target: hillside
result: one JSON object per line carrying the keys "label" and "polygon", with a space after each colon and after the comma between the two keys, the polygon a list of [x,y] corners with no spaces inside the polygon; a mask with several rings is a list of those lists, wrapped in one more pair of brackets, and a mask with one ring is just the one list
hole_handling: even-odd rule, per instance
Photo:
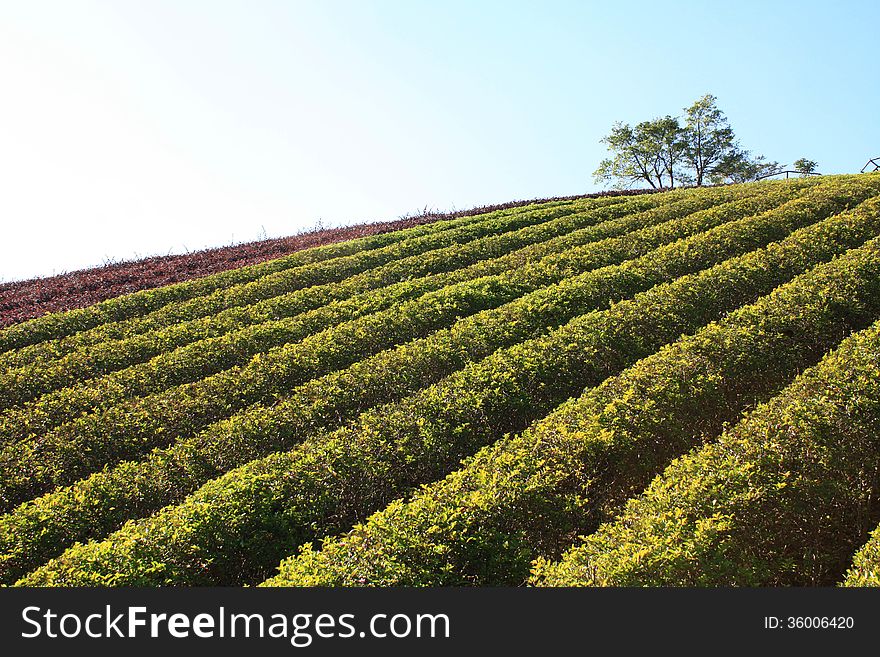
{"label": "hillside", "polygon": [[[47,313],[81,308],[126,294],[181,282],[204,276],[271,260],[308,248],[382,234],[441,220],[469,216],[537,203],[533,200],[512,202],[444,213],[425,210],[419,214],[392,221],[366,223],[336,228],[319,229],[287,237],[269,239],[174,255],[156,256],[132,261],[109,263],[103,266],[23,281],[0,283],[0,328],[35,318]],[[626,190],[595,193],[567,199],[640,194],[649,190]],[[543,199],[549,201],[564,199]]]}
{"label": "hillside", "polygon": [[386,233],[297,251],[283,257],[109,299],[92,306],[37,317],[0,331],[0,583],[38,586],[266,585],[270,586],[445,585],[751,586],[877,584],[880,570],[880,504],[880,174],[818,177],[636,195],[565,199],[450,217]]}

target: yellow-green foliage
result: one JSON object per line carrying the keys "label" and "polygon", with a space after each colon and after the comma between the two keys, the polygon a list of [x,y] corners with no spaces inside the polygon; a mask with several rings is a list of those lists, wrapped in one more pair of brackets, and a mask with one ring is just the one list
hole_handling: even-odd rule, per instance
{"label": "yellow-green foliage", "polygon": [[[880,322],[848,339],[769,402],[758,407],[716,442],[674,462],[637,498],[629,502],[619,520],[600,529],[556,564],[541,562],[536,569],[536,582],[546,585],[831,585],[840,578],[854,551],[867,537],[878,491],[877,473],[880,461]],[[875,288],[880,287],[880,277],[874,270]]]}
{"label": "yellow-green foliage", "polygon": [[[409,343],[303,385],[270,410],[261,406],[239,414],[165,450],[156,452],[142,463],[126,463],[25,504],[0,521],[4,581],[60,551],[70,543],[111,531],[127,518],[138,517],[180,499],[206,481],[231,468],[293,444],[318,428],[337,425],[367,408],[416,390],[505,344],[514,343],[529,332],[542,331],[587,308],[605,305],[610,298],[623,298],[650,285],[759,246],[817,218],[815,203],[826,197],[823,192],[809,203],[784,204],[780,209],[724,225],[734,205],[660,224],[648,244],[667,233],[678,235],[684,226],[720,226],[667,246],[620,266],[589,271],[555,286],[538,291],[493,311],[479,313],[427,338]],[[630,253],[633,242],[644,243],[645,235],[636,233],[624,240],[587,245],[553,257],[548,272],[588,270],[613,253]],[[546,258],[526,270],[525,282],[537,275],[546,264]]]}
{"label": "yellow-green foliage", "polygon": [[[536,556],[542,583],[583,582],[583,555],[597,583],[821,583],[841,581],[852,562],[851,582],[873,578],[871,541],[852,563],[853,554],[880,520],[867,473],[876,471],[873,448],[860,437],[870,402],[840,412],[833,393],[812,401],[821,377],[803,375],[815,388],[785,387],[827,352],[880,317],[880,175],[821,177],[616,198],[554,202],[447,221],[304,251],[281,259],[35,319],[0,332],[0,582],[30,584],[255,584],[276,573],[270,584],[522,584]],[[727,426],[759,426],[757,414],[739,425],[742,413],[779,394],[761,413],[799,423],[792,445],[776,445],[786,485],[740,491],[741,474],[719,455],[737,439],[758,444],[755,436],[733,429],[711,448]],[[691,468],[675,482],[628,503],[676,458],[697,447]],[[837,360],[861,372],[856,339],[844,342]],[[776,482],[775,461],[755,458],[750,470]],[[653,503],[670,530],[666,535],[644,518]],[[857,400],[874,393],[858,376],[847,392]],[[612,522],[622,511],[644,546]],[[762,505],[768,499],[782,507],[778,528]],[[821,527],[809,536],[804,518]],[[707,499],[725,512],[708,513]]]}
{"label": "yellow-green foliage", "polygon": [[[309,286],[270,296],[205,315],[197,302],[189,304],[194,317],[182,320],[179,306],[124,322],[113,322],[54,341],[47,341],[0,355],[0,362],[10,367],[0,380],[5,388],[3,404],[19,403],[72,381],[121,368],[204,338],[215,337],[246,327],[287,318],[365,292],[374,290],[434,273],[447,273],[448,277],[439,277],[438,290],[449,277],[469,273],[471,279],[494,272],[481,260],[503,255],[512,250],[523,251],[521,247],[543,245],[556,236],[572,237],[584,229],[598,230],[596,224],[616,218],[629,219],[635,210],[650,205],[650,201],[636,200],[597,207],[543,209],[522,215],[533,223],[522,228],[524,217],[477,223],[461,236],[466,241],[400,258],[333,282]],[[178,320],[165,327],[159,320],[162,312],[169,313],[173,310]],[[509,254],[507,259],[494,263],[501,273],[515,256]],[[629,224],[618,222],[608,231],[629,229]],[[237,287],[224,292],[231,297],[241,290]]]}
{"label": "yellow-green foliage", "polygon": [[[713,203],[713,198],[697,198],[665,203],[659,208],[602,221],[632,208],[628,203],[547,221],[540,224],[399,260],[337,283],[316,286],[150,332],[79,349],[59,359],[13,368],[0,375],[0,383],[10,404],[17,406],[0,415],[0,441],[9,441],[40,434],[73,417],[99,407],[109,407],[123,399],[146,395],[245,363],[256,354],[296,341],[330,327],[390,308],[432,292],[487,276],[514,277],[535,288],[548,279],[548,265],[556,280],[575,271],[576,261],[567,269],[560,268],[560,259],[570,263],[582,254],[583,245],[589,245],[597,263],[608,264],[637,254],[678,236],[663,225]],[[797,188],[784,188],[737,202],[724,212],[714,212],[710,218],[720,222],[772,207],[796,194]],[[683,232],[697,232],[711,226],[711,222],[678,222]],[[564,231],[570,231],[495,258],[498,252]],[[629,233],[625,241],[612,237]],[[538,253],[548,253],[537,263]],[[39,395],[35,403],[24,403]]]}
{"label": "yellow-green foliage", "polygon": [[[748,405],[775,390],[856,327],[865,326],[880,315],[880,239],[803,275],[756,302],[664,348],[557,410],[525,433],[501,440],[482,450],[461,469],[419,491],[411,501],[394,503],[339,539],[326,542],[319,550],[311,547],[284,563],[274,585],[510,585],[525,582],[534,557],[554,553],[617,512],[625,499],[640,490],[670,459],[716,433]],[[880,215],[880,202],[873,201],[857,211]]]}
{"label": "yellow-green foliage", "polygon": [[[54,486],[63,485],[88,474],[104,465],[136,457],[149,449],[192,434],[248,405],[273,403],[295,386],[347,366],[378,352],[447,326],[460,318],[510,302],[538,288],[538,300],[549,293],[540,289],[567,276],[624,258],[633,250],[632,244],[651,244],[652,240],[638,233],[621,239],[600,241],[507,273],[455,284],[381,311],[330,327],[296,342],[284,344],[252,358],[246,365],[232,367],[200,380],[112,406],[107,410],[80,416],[45,433],[31,434],[0,448],[0,508],[5,510]],[[725,205],[719,211],[690,221],[688,217],[659,225],[650,237],[661,242],[712,225],[731,214]],[[572,315],[544,315],[529,308],[535,300],[525,296],[524,311],[529,319],[518,327],[523,330],[542,331]],[[67,389],[61,392],[58,409],[75,408],[83,391]],[[506,339],[515,341],[531,334],[512,332]],[[31,427],[28,417],[7,424]],[[137,373],[137,378],[154,379],[150,371]],[[776,221],[772,226],[779,231],[786,224]],[[95,394],[86,384],[85,397]],[[597,301],[604,304],[609,295]],[[486,336],[476,335],[484,343]]]}
{"label": "yellow-green foliage", "polygon": [[851,567],[847,572],[842,585],[848,587],[875,587],[880,586],[880,526],[872,532],[866,544],[856,553]]}
{"label": "yellow-green foliage", "polygon": [[[97,343],[112,337],[118,327],[122,335],[151,328],[186,317],[248,302],[326,280],[339,280],[341,274],[350,274],[405,256],[424,252],[437,247],[467,240],[480,233],[479,224],[512,215],[526,218],[524,225],[529,223],[529,213],[521,209],[504,210],[475,218],[467,217],[427,224],[402,231],[381,234],[304,250],[281,258],[155,289],[141,291],[102,302],[86,308],[47,315],[0,331],[0,351],[6,351],[83,332],[92,328],[137,317],[145,317],[136,326],[112,327],[110,333],[102,332],[97,337]],[[589,205],[617,204],[622,200],[614,197],[587,201]],[[547,204],[560,207],[563,214],[568,202]],[[197,304],[185,303],[192,299],[199,299]],[[464,233],[455,233],[461,227]]]}
{"label": "yellow-green foliage", "polygon": [[[252,462],[209,483],[178,506],[167,508],[151,518],[130,523],[104,541],[75,546],[25,579],[23,583],[52,584],[233,584],[254,581],[298,544],[324,534],[339,531],[409,488],[444,475],[460,460],[502,433],[521,429],[585,387],[592,386],[678,337],[767,292],[813,265],[848,249],[880,231],[880,215],[866,213],[863,222],[849,216],[800,230],[776,244],[727,261],[700,273],[681,277],[602,310],[579,316],[551,333],[499,351],[400,402],[364,414],[356,424],[310,438],[290,451]],[[628,297],[645,282],[634,268],[622,279],[629,289],[602,285],[603,280],[620,285],[620,273],[629,269],[616,267],[577,277],[549,289],[537,309],[551,308],[551,317],[568,316],[583,303],[583,290],[571,297],[577,285],[602,290],[602,298]],[[758,222],[727,232],[715,228],[697,249],[687,242],[687,259],[646,257],[641,272],[661,270],[676,260],[694,267],[704,258],[715,259],[718,251],[765,239],[770,222]],[[235,544],[234,554],[222,547]]]}

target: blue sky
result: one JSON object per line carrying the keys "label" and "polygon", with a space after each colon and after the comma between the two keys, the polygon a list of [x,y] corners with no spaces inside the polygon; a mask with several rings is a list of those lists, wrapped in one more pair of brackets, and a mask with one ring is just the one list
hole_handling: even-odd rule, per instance
{"label": "blue sky", "polygon": [[340,1],[192,1],[0,0],[0,222],[0,281],[42,276],[118,260],[290,234],[316,225],[392,219],[425,208],[450,209],[518,199],[574,194],[597,190],[590,175],[606,152],[599,142],[616,119],[631,122],[679,112],[703,93],[714,93],[745,148],[787,164],[802,156],[818,161],[822,173],[857,172],[869,157],[880,156],[880,74],[875,51],[880,2],[508,2]]}

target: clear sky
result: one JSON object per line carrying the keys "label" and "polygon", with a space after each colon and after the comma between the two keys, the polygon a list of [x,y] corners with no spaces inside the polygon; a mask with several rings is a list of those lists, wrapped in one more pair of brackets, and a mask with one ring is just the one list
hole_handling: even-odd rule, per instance
{"label": "clear sky", "polygon": [[0,0],[0,281],[48,275],[118,260],[290,234],[316,226],[393,219],[426,207],[447,210],[510,200],[594,192],[592,172],[606,151],[599,142],[616,119],[631,122],[677,113],[705,92],[714,94],[745,148],[787,164],[802,156],[818,161],[822,173],[855,172],[880,152],[880,68],[877,56],[880,3],[873,1],[700,2],[327,0],[303,1],[194,1]]}

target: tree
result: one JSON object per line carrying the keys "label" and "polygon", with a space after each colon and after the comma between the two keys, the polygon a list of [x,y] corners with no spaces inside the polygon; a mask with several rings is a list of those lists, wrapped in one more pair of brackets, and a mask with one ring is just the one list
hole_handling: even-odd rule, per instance
{"label": "tree", "polygon": [[814,173],[817,167],[817,162],[804,158],[800,158],[793,163],[794,169],[804,175]]}
{"label": "tree", "polygon": [[660,162],[660,168],[665,174],[669,181],[669,187],[674,188],[677,179],[681,182],[689,182],[689,176],[679,167],[686,162],[684,158],[687,146],[684,133],[678,119],[668,115],[662,118],[643,124],[645,133],[651,144],[655,145],[658,151],[658,158]]}
{"label": "tree", "polygon": [[596,182],[614,183],[618,187],[626,187],[640,181],[645,181],[653,188],[674,187],[676,179],[683,175],[680,169],[685,150],[682,129],[677,118],[666,116],[655,120],[641,122],[634,127],[622,122],[615,123],[610,134],[601,140],[612,153],[613,157],[604,159],[594,173]]}
{"label": "tree", "polygon": [[[753,157],[749,152],[741,148],[727,119],[718,107],[716,97],[707,93],[685,109],[684,124],[677,118],[669,116],[637,124],[634,128],[624,123],[615,123],[611,133],[601,141],[607,145],[613,156],[602,161],[594,173],[596,182],[613,184],[617,187],[627,187],[644,180],[653,188],[674,187],[676,182],[692,182],[700,187],[708,181],[714,183],[750,181],[779,169],[778,162],[769,162],[762,156]],[[797,161],[807,168],[799,170],[806,174],[813,171],[817,163],[802,159]]]}
{"label": "tree", "polygon": [[767,161],[763,155],[753,157],[749,151],[741,150],[737,145],[724,155],[712,169],[709,178],[712,183],[740,183],[752,181],[763,175],[768,175],[783,168],[778,162]]}
{"label": "tree", "polygon": [[735,150],[734,134],[726,117],[716,106],[717,98],[710,94],[706,94],[686,109],[684,133],[686,160],[693,171],[696,185],[701,186],[707,178],[716,164]]}

